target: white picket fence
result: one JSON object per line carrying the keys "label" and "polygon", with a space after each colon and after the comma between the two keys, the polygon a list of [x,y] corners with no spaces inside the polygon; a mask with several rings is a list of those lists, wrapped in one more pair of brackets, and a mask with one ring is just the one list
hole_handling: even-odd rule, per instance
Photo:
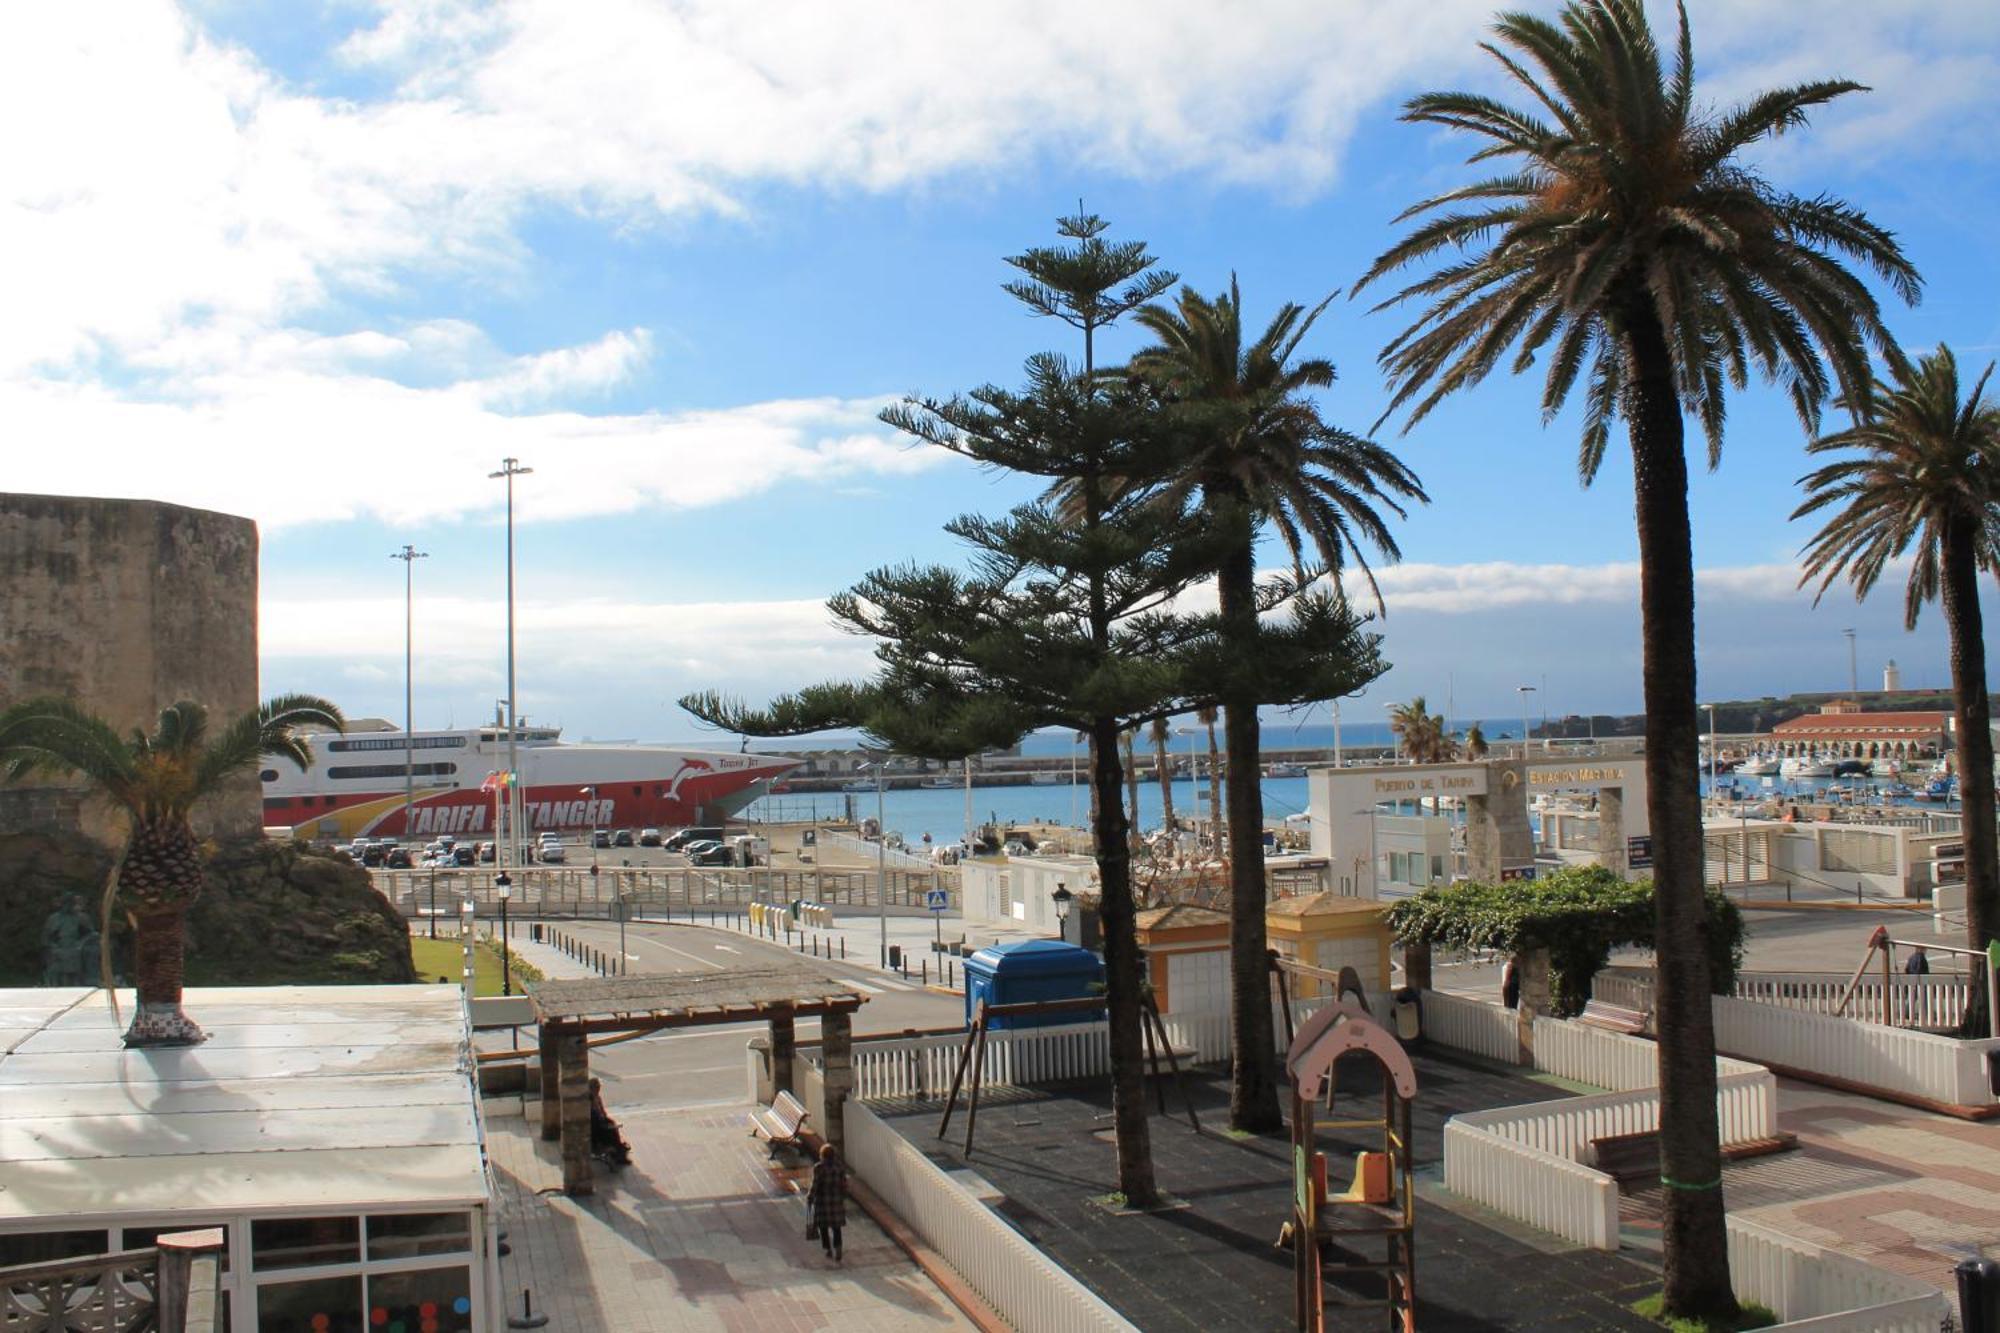
{"label": "white picket fence", "polygon": [[1732,1282],[1738,1299],[1767,1306],[1785,1321],[1774,1328],[1822,1333],[1937,1333],[1951,1309],[1949,1301],[1939,1291],[1914,1279],[1875,1267],[1734,1215],[1727,1220],[1727,1241]]}
{"label": "white picket fence", "polygon": [[[1136,1327],[964,1189],[858,1100],[850,1098],[844,1110],[845,1155],[850,1169],[963,1278],[1014,1328],[1042,1333],[1136,1333]],[[818,1123],[824,1124],[824,1092],[821,1072],[808,1061],[799,1061],[799,1094]]]}
{"label": "white picket fence", "polygon": [[1713,1000],[1717,1047],[1743,1057],[1861,1085],[1961,1106],[1988,1106],[2000,1103],[1991,1090],[1986,1072],[1988,1053],[2000,1048],[1996,1040],[1968,1041],[1718,996]]}
{"label": "white picket fence", "polygon": [[1420,999],[1426,1038],[1440,1044],[1492,1059],[1513,1063],[1520,1055],[1517,1012],[1495,1004],[1435,991],[1425,991]]}
{"label": "white picket fence", "polygon": [[[1733,990],[1733,997],[1787,1009],[1831,1015],[1841,1011],[1841,1002],[1852,980],[1852,974],[1813,972],[1740,972]],[[1888,984],[1890,1015],[1897,1027],[1952,1028],[1959,1022],[1968,998],[1968,984],[1962,976],[1938,974],[1912,976],[1893,973]],[[1605,1002],[1639,1010],[1652,1006],[1653,979],[1642,974],[1601,972],[1593,982],[1593,997]],[[1863,977],[1845,1008],[1844,1015],[1876,1024],[1882,1020],[1884,984],[1879,974]]]}

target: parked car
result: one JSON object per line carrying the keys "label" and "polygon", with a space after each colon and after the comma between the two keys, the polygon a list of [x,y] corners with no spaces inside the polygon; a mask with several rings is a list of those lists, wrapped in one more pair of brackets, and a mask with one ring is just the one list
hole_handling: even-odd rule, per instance
{"label": "parked car", "polygon": [[414,864],[412,857],[408,849],[400,846],[395,846],[387,850],[384,860],[384,867],[390,869],[412,869]]}
{"label": "parked car", "polygon": [[496,844],[491,841],[481,841],[477,847],[477,859],[479,863],[489,864],[496,861]]}
{"label": "parked car", "polygon": [[450,850],[451,863],[460,867],[475,867],[479,858],[479,851],[471,845],[459,845]]}
{"label": "parked car", "polygon": [[610,831],[605,829],[594,829],[591,833],[591,845],[595,848],[609,848],[612,844]]}
{"label": "parked car", "polygon": [[660,830],[656,828],[645,828],[640,833],[638,839],[638,846],[657,847],[662,844],[662,836]]}
{"label": "parked car", "polygon": [[539,859],[545,863],[566,863],[567,857],[566,848],[562,843],[555,841],[549,841],[541,844],[538,849]]}
{"label": "parked car", "polygon": [[724,829],[709,827],[688,827],[677,831],[665,839],[662,844],[665,849],[685,851],[689,844],[696,841],[721,841],[724,835]]}
{"label": "parked car", "polygon": [[384,864],[388,850],[384,845],[377,843],[368,843],[360,849],[359,855],[363,866],[370,868],[381,868]]}
{"label": "parked car", "polygon": [[707,839],[687,842],[678,849],[691,859],[699,854],[712,848],[724,846],[719,840]]}
{"label": "parked car", "polygon": [[630,829],[619,829],[613,836],[613,845],[617,847],[634,847],[634,832]]}
{"label": "parked car", "polygon": [[711,840],[694,844],[687,853],[690,864],[696,866],[730,865],[732,861],[732,851],[723,844]]}

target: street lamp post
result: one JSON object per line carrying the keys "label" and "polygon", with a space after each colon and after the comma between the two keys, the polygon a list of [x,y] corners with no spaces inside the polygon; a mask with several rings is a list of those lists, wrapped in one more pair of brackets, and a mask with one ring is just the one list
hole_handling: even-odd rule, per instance
{"label": "street lamp post", "polygon": [[1516,688],[1521,700],[1523,731],[1521,748],[1522,758],[1525,763],[1529,756],[1530,717],[1528,696],[1536,691],[1536,687],[1531,685],[1521,685]]}
{"label": "street lamp post", "polygon": [[1066,923],[1069,918],[1074,896],[1066,887],[1065,883],[1060,882],[1051,895],[1058,924],[1058,936],[1067,941]]}
{"label": "street lamp post", "polygon": [[520,466],[518,458],[506,457],[500,470],[490,473],[489,479],[506,479],[506,552],[508,735],[509,790],[507,803],[508,839],[519,838],[520,811],[515,636],[515,575],[513,521],[514,477],[531,474],[534,469]]}
{"label": "street lamp post", "polygon": [[886,969],[888,965],[888,949],[886,919],[886,839],[887,833],[884,810],[884,761],[878,760],[875,765],[876,787],[878,799],[877,832],[878,852],[877,899],[880,940],[880,965]]}
{"label": "street lamp post", "polygon": [[503,968],[503,996],[511,996],[511,981],[508,914],[511,891],[511,879],[503,870],[496,877],[495,882],[501,917],[501,953]]}
{"label": "street lamp post", "polygon": [[[619,972],[623,972],[627,956],[626,919],[627,915],[622,883],[614,885],[614,902],[619,928]],[[598,892],[600,870],[597,840],[594,828],[591,835],[592,860],[590,871],[594,898]],[[594,805],[597,795],[597,787],[593,785],[579,789],[590,799],[592,813],[590,823],[595,824]],[[692,903],[690,898],[690,920],[693,920]],[[671,921],[670,898],[667,919]]]}
{"label": "street lamp post", "polygon": [[418,552],[411,544],[405,544],[401,552],[391,554],[390,558],[403,561],[406,568],[406,664],[405,679],[406,691],[405,765],[406,789],[403,836],[407,840],[413,835],[412,816],[414,777],[413,754],[413,560],[428,557],[428,553]]}
{"label": "street lamp post", "polygon": [[436,936],[436,917],[437,913],[436,902],[436,881],[437,869],[435,856],[431,859],[430,874],[428,924],[428,937],[434,940]]}
{"label": "street lamp post", "polygon": [[1710,720],[1709,741],[1710,794],[1712,800],[1715,796],[1719,777],[1718,744],[1716,731],[1715,704],[1706,705]]}

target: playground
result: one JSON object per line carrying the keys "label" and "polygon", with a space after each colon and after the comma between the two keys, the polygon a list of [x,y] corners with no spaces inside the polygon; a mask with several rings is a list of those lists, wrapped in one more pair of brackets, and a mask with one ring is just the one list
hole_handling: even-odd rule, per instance
{"label": "playground", "polygon": [[[1152,1147],[1157,1174],[1171,1206],[1142,1215],[1121,1215],[1110,1195],[1117,1188],[1108,1081],[1101,1077],[1039,1088],[995,1090],[983,1101],[971,1156],[956,1122],[945,1140],[937,1137],[941,1099],[876,1104],[877,1113],[947,1170],[973,1172],[968,1184],[998,1196],[991,1205],[1030,1240],[1139,1327],[1154,1331],[1294,1328],[1294,1251],[1278,1242],[1294,1207],[1294,1146],[1288,1133],[1242,1139],[1227,1134],[1227,1071],[1204,1065],[1181,1079],[1206,1130],[1191,1131],[1177,1089],[1169,1089],[1169,1113],[1152,1117]],[[1431,1333],[1530,1328],[1557,1330],[1654,1329],[1628,1306],[1659,1286],[1658,1272],[1622,1255],[1578,1249],[1449,1195],[1441,1188],[1442,1124],[1452,1113],[1564,1097],[1569,1089],[1431,1050],[1410,1057],[1419,1096],[1408,1106],[1414,1173],[1414,1256],[1417,1326]],[[1359,1054],[1340,1059],[1334,1114],[1322,1102],[1315,1146],[1327,1159],[1331,1195],[1348,1190],[1357,1153],[1382,1149],[1380,1127],[1328,1128],[1325,1118],[1379,1119],[1385,1099],[1378,1065]],[[1325,1272],[1328,1328],[1383,1328],[1381,1275],[1332,1271]],[[1342,1240],[1342,1251],[1380,1258],[1381,1248]]]}

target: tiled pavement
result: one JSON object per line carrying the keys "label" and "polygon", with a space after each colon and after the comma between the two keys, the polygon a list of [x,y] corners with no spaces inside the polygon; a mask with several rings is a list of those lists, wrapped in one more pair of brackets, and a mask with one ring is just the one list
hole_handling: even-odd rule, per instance
{"label": "tiled pavement", "polygon": [[502,1285],[511,1313],[519,1312],[524,1287],[557,1333],[684,1333],[691,1330],[728,1330],[732,1333],[810,1333],[814,1330],[867,1329],[874,1333],[974,1327],[866,1216],[849,1204],[844,1263],[836,1268],[804,1234],[804,1171],[769,1166],[764,1146],[748,1137],[747,1108],[715,1107],[634,1115],[622,1122],[636,1152],[633,1165],[616,1175],[600,1169],[597,1194],[575,1201],[562,1195],[555,1143],[542,1143],[533,1123],[507,1111],[519,1102],[488,1101],[488,1131],[512,1254],[502,1260]]}
{"label": "tiled pavement", "polygon": [[2000,1257],[2000,1125],[1966,1121],[1785,1079],[1780,1082],[1780,1127],[1799,1135],[1801,1151],[1731,1167],[1726,1184],[1732,1211],[1871,1263],[1920,1278],[1952,1292],[1954,1264],[1965,1258]]}

